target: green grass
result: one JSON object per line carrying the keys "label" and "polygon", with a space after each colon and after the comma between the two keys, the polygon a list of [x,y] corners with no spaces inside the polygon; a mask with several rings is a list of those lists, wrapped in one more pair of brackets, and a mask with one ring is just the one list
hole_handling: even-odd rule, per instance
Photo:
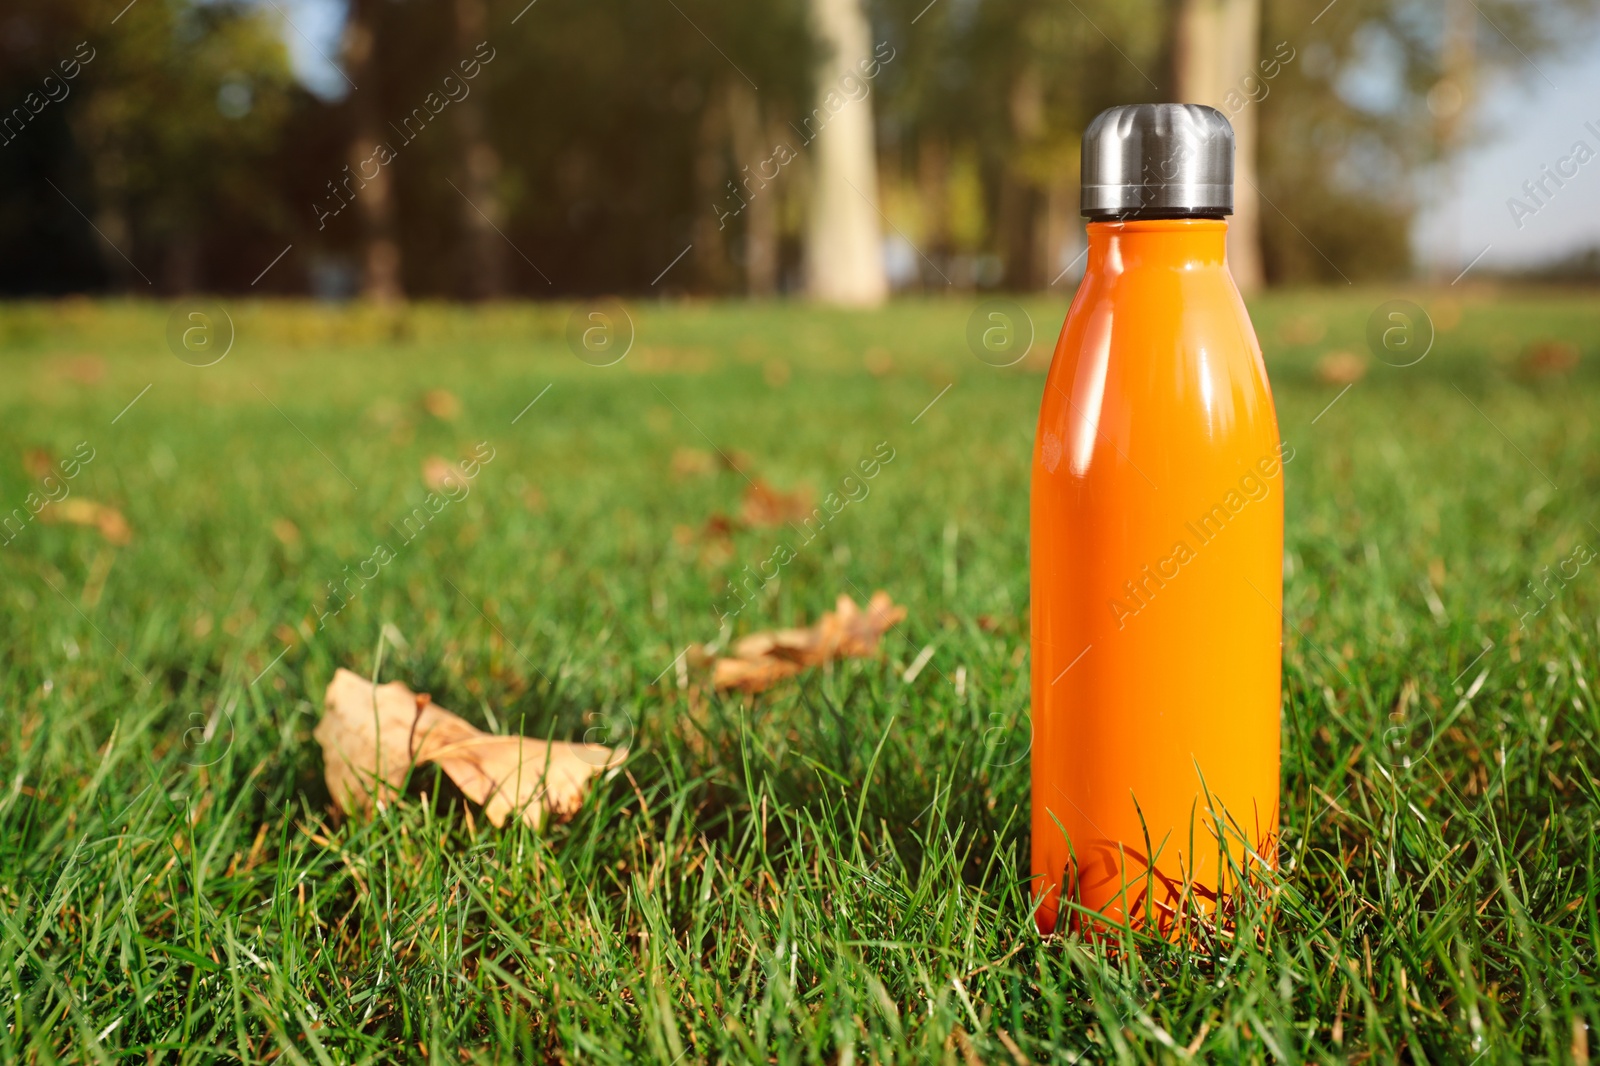
{"label": "green grass", "polygon": [[[1363,351],[1366,316],[1393,291],[1267,296],[1255,310],[1294,463],[1287,474],[1283,873],[1272,905],[1244,915],[1236,937],[1202,946],[1039,938],[1027,907],[1027,468],[1044,364],[1065,300],[1029,302],[1041,339],[1021,365],[996,370],[965,350],[966,303],[905,303],[871,315],[782,306],[633,305],[638,341],[622,364],[595,369],[565,349],[566,307],[376,311],[237,304],[235,347],[217,366],[196,370],[166,351],[166,306],[71,303],[0,308],[0,503],[8,513],[39,485],[24,457],[95,449],[70,491],[124,511],[133,539],[119,548],[90,527],[32,521],[0,554],[0,969],[8,983],[0,1052],[7,1061],[866,1061],[1179,1061],[1389,1061],[1488,1063],[1579,1059],[1597,1017],[1598,566],[1583,565],[1535,616],[1530,581],[1600,543],[1600,304],[1590,295],[1480,293],[1455,309],[1441,293],[1414,293],[1448,329],[1416,367],[1377,365],[1344,396],[1313,372],[1327,350]],[[403,680],[486,728],[628,742],[635,754],[567,825],[494,830],[429,768],[375,821],[334,820],[312,731],[336,666]],[[784,530],[738,530],[727,545],[701,535],[710,514],[736,512],[745,481],[719,462],[698,473],[690,459],[717,448],[776,485],[829,492],[884,440],[896,458],[734,623],[734,634],[811,619],[839,594],[886,589],[911,609],[876,660],[845,662],[753,698],[695,699],[678,687],[674,656],[716,636],[728,579],[770,557]],[[321,629],[328,593],[421,500],[427,456],[463,457],[484,440],[495,450],[471,488]],[[1571,374],[1530,380],[1516,371],[1525,344],[1564,337],[1584,355]],[[461,398],[457,420],[428,415],[421,397],[439,387]],[[929,644],[934,657],[909,684],[904,668]]]}

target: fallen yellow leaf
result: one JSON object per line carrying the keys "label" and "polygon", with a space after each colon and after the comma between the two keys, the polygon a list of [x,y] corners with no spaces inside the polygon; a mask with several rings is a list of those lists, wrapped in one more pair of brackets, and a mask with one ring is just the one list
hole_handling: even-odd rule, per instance
{"label": "fallen yellow leaf", "polygon": [[85,385],[93,385],[99,383],[105,375],[106,363],[102,357],[96,354],[78,354],[64,360],[60,365],[60,372],[72,381]]}
{"label": "fallen yellow leaf", "polygon": [[456,473],[455,465],[441,456],[433,455],[425,459],[422,468],[423,483],[431,490],[437,492],[443,490]]}
{"label": "fallen yellow leaf", "polygon": [[906,608],[894,605],[888,594],[881,590],[874,593],[864,611],[847,595],[839,595],[835,611],[827,612],[812,627],[755,633],[735,643],[732,656],[715,659],[713,666],[713,687],[718,690],[738,689],[753,693],[762,691],[778,681],[808,668],[841,658],[864,658],[876,655],[882,634],[906,616]]}
{"label": "fallen yellow leaf", "polygon": [[411,767],[436,762],[468,798],[482,805],[497,828],[514,812],[536,829],[546,813],[564,817],[578,811],[591,779],[610,773],[625,759],[628,750],[592,744],[541,741],[535,738],[487,734],[398,681],[379,686],[341,667],[326,690],[324,716],[313,734],[323,749],[326,783],[335,802],[344,813],[369,812],[375,801],[381,804],[395,801]]}
{"label": "fallen yellow leaf", "polygon": [[440,388],[428,390],[423,396],[422,404],[427,413],[438,419],[445,421],[453,421],[459,417],[462,407],[460,400],[450,391]]}
{"label": "fallen yellow leaf", "polygon": [[36,447],[28,450],[24,455],[24,466],[29,475],[36,479],[41,479],[55,473],[55,460],[51,452],[43,448]]}
{"label": "fallen yellow leaf", "polygon": [[1579,348],[1571,342],[1557,339],[1541,339],[1530,344],[1523,352],[1519,360],[1518,369],[1525,376],[1531,378],[1555,377],[1568,373],[1577,367],[1581,358]]}
{"label": "fallen yellow leaf", "polygon": [[47,523],[64,523],[97,527],[105,540],[109,543],[120,546],[131,543],[132,531],[124,515],[117,508],[79,497],[74,497],[49,506],[40,513],[40,520]]}
{"label": "fallen yellow leaf", "polygon": [[1368,362],[1364,357],[1352,352],[1339,350],[1326,353],[1317,360],[1315,371],[1318,379],[1326,384],[1339,385],[1349,385],[1361,380],[1367,372]]}
{"label": "fallen yellow leaf", "polygon": [[709,452],[697,449],[679,447],[674,452],[671,459],[671,468],[674,476],[682,478],[710,474],[716,469],[717,459]]}
{"label": "fallen yellow leaf", "polygon": [[753,528],[776,527],[802,520],[812,515],[811,495],[808,489],[803,488],[787,493],[780,491],[758,476],[748,484],[741,503],[740,517],[746,525]]}

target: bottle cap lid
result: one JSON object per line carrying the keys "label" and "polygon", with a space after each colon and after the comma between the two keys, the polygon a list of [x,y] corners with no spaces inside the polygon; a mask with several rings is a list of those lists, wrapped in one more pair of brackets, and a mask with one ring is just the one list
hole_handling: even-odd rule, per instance
{"label": "bottle cap lid", "polygon": [[1081,160],[1081,214],[1096,221],[1162,218],[1216,217],[1233,212],[1234,131],[1224,114],[1206,105],[1168,104],[1121,105],[1103,111],[1092,120],[1084,133]]}

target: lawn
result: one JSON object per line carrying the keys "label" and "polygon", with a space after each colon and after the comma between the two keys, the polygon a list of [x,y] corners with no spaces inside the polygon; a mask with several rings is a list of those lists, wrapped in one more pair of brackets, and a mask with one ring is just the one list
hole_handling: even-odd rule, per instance
{"label": "lawn", "polygon": [[[1003,369],[974,358],[965,341],[971,302],[906,302],[868,314],[785,306],[633,303],[634,346],[615,366],[591,366],[567,348],[568,306],[371,308],[230,303],[237,337],[215,366],[187,366],[167,350],[169,305],[78,302],[0,307],[0,514],[50,485],[71,494],[0,534],[0,907],[6,1061],[775,1061],[1586,1061],[1600,1002],[1599,784],[1600,308],[1592,293],[1413,291],[1439,328],[1428,357],[1406,368],[1375,361],[1345,390],[1371,311],[1405,292],[1369,289],[1267,295],[1254,309],[1293,462],[1287,469],[1282,879],[1231,935],[1182,944],[1039,937],[1027,901],[1027,470],[1044,369],[1067,297],[1026,301],[1039,337],[1027,358]],[[374,820],[334,817],[312,731],[339,666],[405,683],[488,730],[628,744],[629,761],[565,824],[496,829],[430,766]],[[860,602],[879,588],[909,609],[876,658],[838,662],[753,696],[712,694],[686,647],[813,619],[845,592]],[[892,453],[868,488],[725,625],[731,583],[795,536],[738,520],[748,478],[825,497],[881,447]],[[489,452],[470,485],[411,540],[398,532],[425,494],[429,458],[453,460]]]}

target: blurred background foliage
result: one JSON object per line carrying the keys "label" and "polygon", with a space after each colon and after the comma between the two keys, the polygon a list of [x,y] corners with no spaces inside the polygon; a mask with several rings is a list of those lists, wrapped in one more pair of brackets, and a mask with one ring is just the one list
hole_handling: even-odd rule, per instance
{"label": "blurred background foliage", "polygon": [[[293,73],[286,41],[303,34],[304,8],[275,0],[7,0],[0,32],[0,293],[236,291],[456,298],[613,292],[782,293],[802,287],[814,162],[805,145],[830,44],[817,31],[826,0],[607,0],[337,0],[339,92],[313,92]],[[870,0],[865,9],[878,67],[843,90],[871,112],[887,272],[897,288],[1042,288],[1062,276],[1082,248],[1076,185],[1078,139],[1089,117],[1114,103],[1172,99],[1183,7],[1203,0]],[[1409,224],[1452,156],[1467,146],[1475,88],[1497,70],[1522,76],[1593,18],[1596,0],[1287,0],[1250,9],[1263,68],[1239,71],[1239,98],[1259,128],[1260,256],[1268,283],[1301,283],[1402,275],[1413,269]],[[396,156],[369,185],[348,196],[350,172],[386,137]],[[443,98],[439,117],[406,142],[397,123]],[[295,253],[252,287],[287,244]],[[489,57],[467,81],[460,64]]]}

